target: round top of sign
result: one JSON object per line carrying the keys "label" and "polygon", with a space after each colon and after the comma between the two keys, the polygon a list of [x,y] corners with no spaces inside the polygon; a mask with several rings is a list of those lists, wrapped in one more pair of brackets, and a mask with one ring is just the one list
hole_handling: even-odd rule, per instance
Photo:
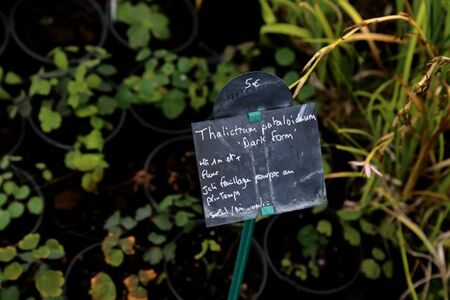
{"label": "round top of sign", "polygon": [[241,74],[229,81],[222,89],[219,93],[216,99],[213,111],[214,118],[222,118],[245,114],[249,112],[269,110],[292,106],[292,95],[289,88],[282,79],[270,73],[259,71],[254,71]]}

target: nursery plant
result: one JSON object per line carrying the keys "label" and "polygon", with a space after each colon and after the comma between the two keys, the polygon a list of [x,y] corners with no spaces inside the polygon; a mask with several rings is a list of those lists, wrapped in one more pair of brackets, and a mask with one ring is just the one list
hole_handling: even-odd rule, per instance
{"label": "nursery plant", "polygon": [[64,277],[62,272],[57,270],[53,270],[49,263],[52,260],[57,260],[62,258],[66,255],[63,247],[56,239],[48,239],[45,243],[41,241],[41,235],[34,233],[25,236],[17,245],[13,245],[0,248],[0,299],[17,300],[31,295],[26,294],[22,295],[22,288],[28,284],[25,280],[29,280],[28,273],[32,273],[35,287],[42,299],[61,299],[62,291],[62,287],[64,283]]}
{"label": "nursery plant", "polygon": [[10,167],[11,162],[22,160],[20,157],[4,156],[0,161],[0,232],[8,228],[12,221],[21,219],[24,216],[28,214],[39,216],[42,214],[44,206],[44,200],[40,195],[36,193],[35,186],[30,186],[30,182],[22,182],[15,169]]}
{"label": "nursery plant", "polygon": [[[92,56],[81,60],[74,66],[69,65],[67,53],[79,51],[77,47],[58,48],[49,53],[52,57],[56,68],[50,71],[43,69],[31,77],[31,83],[28,94],[31,110],[28,114],[32,125],[43,138],[57,146],[67,150],[65,164],[70,169],[84,173],[81,182],[82,187],[89,192],[95,190],[98,183],[102,180],[105,168],[109,167],[104,158],[103,152],[105,141],[118,129],[114,126],[120,126],[121,119],[117,101],[113,97],[115,86],[109,77],[116,73],[115,67],[105,62],[109,55],[104,49],[86,46],[86,51]],[[34,124],[38,119],[39,125]],[[68,140],[62,142],[58,139]]]}

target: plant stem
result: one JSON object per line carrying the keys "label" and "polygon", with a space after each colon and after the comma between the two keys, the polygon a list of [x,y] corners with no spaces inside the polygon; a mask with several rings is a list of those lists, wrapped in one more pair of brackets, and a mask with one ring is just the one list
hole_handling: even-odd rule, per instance
{"label": "plant stem", "polygon": [[402,230],[402,225],[400,224],[398,229],[397,232],[398,239],[402,260],[403,267],[407,284],[413,299],[415,300],[419,300],[417,293],[416,293],[414,285],[411,277],[406,253],[406,249],[403,235]]}

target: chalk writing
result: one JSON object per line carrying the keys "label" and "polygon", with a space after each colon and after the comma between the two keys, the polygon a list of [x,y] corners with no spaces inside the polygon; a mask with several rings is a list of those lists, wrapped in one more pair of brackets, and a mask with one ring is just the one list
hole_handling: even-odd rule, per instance
{"label": "chalk writing", "polygon": [[[252,218],[261,213],[261,208],[272,206],[275,212],[294,210],[299,207],[316,205],[325,202],[325,192],[316,117],[313,104],[262,112],[261,122],[249,123],[245,115],[229,118],[196,123],[192,125],[204,207],[207,226],[213,226]],[[257,88],[261,83],[258,79],[248,78],[244,88]]]}

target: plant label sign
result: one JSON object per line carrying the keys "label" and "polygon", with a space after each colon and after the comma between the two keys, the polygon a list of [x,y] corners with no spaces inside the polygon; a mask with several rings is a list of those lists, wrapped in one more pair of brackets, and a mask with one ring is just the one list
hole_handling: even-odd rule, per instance
{"label": "plant label sign", "polygon": [[324,182],[318,125],[313,103],[279,109],[257,112],[257,117],[252,119],[251,114],[195,123],[192,126],[206,225],[208,227],[251,219],[259,215],[277,214],[319,205],[326,203],[326,192]]}

